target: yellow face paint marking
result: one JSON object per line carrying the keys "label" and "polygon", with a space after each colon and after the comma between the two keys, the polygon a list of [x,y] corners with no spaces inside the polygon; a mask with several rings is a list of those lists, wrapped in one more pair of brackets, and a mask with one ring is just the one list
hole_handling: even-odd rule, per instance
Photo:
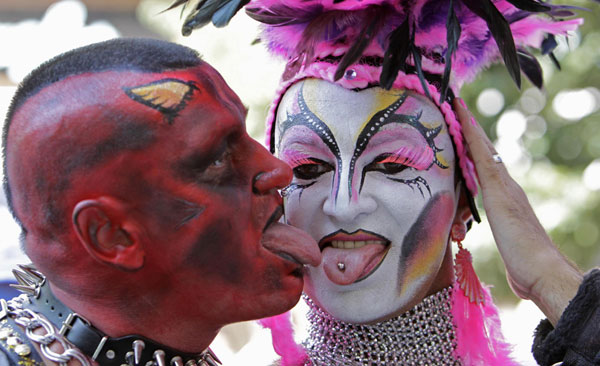
{"label": "yellow face paint marking", "polygon": [[192,83],[174,79],[164,79],[152,83],[125,89],[126,94],[135,101],[162,112],[168,119],[170,124],[176,116],[178,112],[184,108],[194,91],[199,89]]}

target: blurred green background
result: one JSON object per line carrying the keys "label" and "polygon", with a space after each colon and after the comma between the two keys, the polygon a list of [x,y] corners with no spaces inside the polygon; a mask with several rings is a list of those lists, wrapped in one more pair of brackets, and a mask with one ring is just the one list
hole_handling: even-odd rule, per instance
{"label": "blurred green background", "polygon": [[[562,38],[556,51],[562,70],[558,71],[548,56],[537,55],[544,71],[545,87],[540,91],[525,78],[521,90],[517,89],[504,67],[497,65],[486,71],[473,83],[464,87],[461,94],[504,158],[511,173],[525,190],[543,224],[560,250],[584,270],[600,265],[600,112],[600,9],[600,3],[591,1],[563,1],[562,3],[585,7],[591,11],[578,13],[585,21],[578,34],[567,41]],[[516,302],[517,300],[508,287],[502,263],[491,243],[474,249],[475,267],[482,280],[495,286],[494,295],[500,302]],[[478,206],[483,207],[480,200]]]}

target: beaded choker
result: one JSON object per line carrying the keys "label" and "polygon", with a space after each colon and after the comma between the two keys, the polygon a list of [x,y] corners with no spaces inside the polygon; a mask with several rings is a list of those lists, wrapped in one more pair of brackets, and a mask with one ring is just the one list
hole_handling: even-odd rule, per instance
{"label": "beaded choker", "polygon": [[319,307],[304,294],[304,297],[310,308],[308,318],[310,324],[308,340],[304,343],[309,359],[305,365],[325,366],[330,365],[388,365],[427,365],[460,366],[460,362],[455,356],[456,340],[451,311],[451,288],[447,288],[426,298],[412,309],[397,317],[373,325],[347,323],[334,318]]}

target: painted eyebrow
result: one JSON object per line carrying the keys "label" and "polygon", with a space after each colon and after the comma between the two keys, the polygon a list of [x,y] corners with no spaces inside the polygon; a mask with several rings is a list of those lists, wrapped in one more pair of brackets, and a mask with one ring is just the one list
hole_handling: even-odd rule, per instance
{"label": "painted eyebrow", "polygon": [[[441,123],[438,127],[432,128],[426,128],[420,121],[422,110],[415,115],[396,114],[395,112],[399,109],[409,96],[405,91],[399,98],[386,108],[374,114],[360,133],[358,137],[350,164],[348,186],[351,198],[352,194],[352,184],[356,162],[365,150],[370,140],[383,126],[393,123],[405,123],[415,128],[425,139],[430,148],[433,150],[433,160],[427,169],[429,169],[434,163],[443,169],[449,168],[441,163],[437,158],[436,153],[444,150],[436,146],[434,140],[439,134],[442,128]],[[364,172],[362,173],[360,188],[364,182],[365,176]]]}
{"label": "painted eyebrow", "polygon": [[[298,104],[300,111],[296,114],[291,114],[286,111],[286,119],[281,123],[280,132],[281,137],[278,143],[277,150],[281,151],[280,146],[286,131],[292,127],[297,126],[303,126],[308,128],[316,134],[330,150],[336,158],[338,181],[342,170],[342,162],[340,149],[332,132],[326,124],[310,110],[304,98],[303,93],[304,83],[300,89],[298,95]],[[335,198],[337,201],[337,196],[339,189],[335,189]],[[336,180],[332,180],[332,185],[334,184]]]}

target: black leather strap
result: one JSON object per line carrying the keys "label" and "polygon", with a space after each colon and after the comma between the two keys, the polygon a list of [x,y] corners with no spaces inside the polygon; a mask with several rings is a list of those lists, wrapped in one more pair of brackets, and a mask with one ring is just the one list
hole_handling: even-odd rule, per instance
{"label": "black leather strap", "polygon": [[[198,354],[183,353],[160,344],[147,338],[137,335],[133,335],[116,338],[109,337],[93,326],[86,319],[75,313],[55,298],[48,284],[44,281],[37,296],[30,296],[31,303],[26,306],[32,310],[43,315],[58,328],[63,336],[84,353],[103,366],[119,366],[123,364],[138,365],[145,366],[149,361],[158,364],[155,352],[164,352],[165,365],[174,364],[173,360],[179,358],[184,365],[190,360],[205,359],[204,353]],[[143,341],[144,346],[137,364],[134,358],[133,342],[137,340]]]}

